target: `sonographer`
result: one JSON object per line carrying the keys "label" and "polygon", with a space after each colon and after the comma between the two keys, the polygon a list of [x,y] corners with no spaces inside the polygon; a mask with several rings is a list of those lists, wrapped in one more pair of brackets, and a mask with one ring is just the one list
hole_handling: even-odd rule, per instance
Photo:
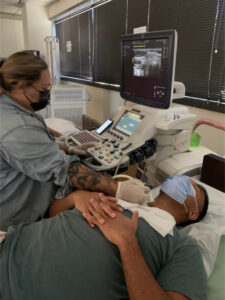
{"label": "sonographer", "polygon": [[[49,207],[55,198],[63,200],[60,204],[71,210],[71,203],[67,203],[65,198],[74,188],[95,191],[100,191],[108,195],[120,197],[124,199],[132,197],[136,199],[148,197],[148,188],[141,184],[134,187],[132,181],[118,183],[110,177],[105,177],[81,164],[78,156],[69,156],[59,148],[41,116],[35,112],[42,109],[49,103],[51,84],[50,74],[46,63],[40,58],[24,51],[13,54],[4,61],[0,69],[0,136],[1,140],[0,147],[0,209],[1,213],[0,230],[5,232],[10,225],[17,225],[24,222],[31,223],[46,217]],[[115,204],[110,202],[103,206],[99,205],[99,209],[110,215],[117,208]]]}

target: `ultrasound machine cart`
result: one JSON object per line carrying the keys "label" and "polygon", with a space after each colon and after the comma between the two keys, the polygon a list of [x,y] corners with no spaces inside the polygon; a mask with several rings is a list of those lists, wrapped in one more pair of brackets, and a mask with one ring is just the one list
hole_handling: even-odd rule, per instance
{"label": "ultrasound machine cart", "polygon": [[121,97],[127,100],[123,106],[112,120],[108,120],[96,131],[85,131],[70,137],[72,142],[78,145],[86,141],[97,141],[97,146],[88,149],[89,157],[83,160],[83,163],[97,171],[104,171],[113,170],[119,167],[127,167],[131,164],[148,158],[152,156],[157,163],[176,154],[188,151],[191,133],[196,115],[190,113],[187,107],[179,105],[172,104],[172,99],[177,98],[183,98],[185,94],[185,88],[182,83],[174,82],[174,78],[177,46],[177,33],[174,29],[165,31],[151,32],[126,35],[121,37]]}

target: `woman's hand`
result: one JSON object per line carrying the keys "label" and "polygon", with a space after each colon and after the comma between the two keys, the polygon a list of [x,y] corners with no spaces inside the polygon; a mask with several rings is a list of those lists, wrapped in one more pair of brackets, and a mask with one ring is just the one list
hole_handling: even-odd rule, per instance
{"label": "woman's hand", "polygon": [[78,190],[74,192],[70,195],[72,196],[73,193],[73,203],[75,208],[82,212],[83,216],[87,221],[91,227],[94,227],[96,223],[97,224],[102,224],[106,222],[107,217],[114,218],[116,217],[116,212],[120,212],[124,210],[120,207],[121,206],[116,205],[117,201],[117,199],[111,197],[105,196],[101,193],[85,191],[86,190]]}
{"label": "woman's hand", "polygon": [[72,146],[68,148],[68,154],[73,155],[87,155],[87,151],[89,148],[96,147],[97,143],[91,142],[87,143],[86,143],[76,146]]}

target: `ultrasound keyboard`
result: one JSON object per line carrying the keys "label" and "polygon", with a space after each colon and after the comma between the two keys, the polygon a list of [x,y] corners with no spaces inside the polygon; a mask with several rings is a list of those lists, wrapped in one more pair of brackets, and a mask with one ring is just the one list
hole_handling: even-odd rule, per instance
{"label": "ultrasound keyboard", "polygon": [[100,140],[99,138],[90,132],[86,130],[85,130],[83,131],[82,131],[78,133],[74,134],[70,136],[71,140],[72,140],[77,144],[81,144],[93,142],[99,142]]}

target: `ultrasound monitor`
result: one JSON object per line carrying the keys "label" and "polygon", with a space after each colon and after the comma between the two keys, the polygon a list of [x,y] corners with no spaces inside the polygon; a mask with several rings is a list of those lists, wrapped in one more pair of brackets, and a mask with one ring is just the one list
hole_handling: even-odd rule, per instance
{"label": "ultrasound monitor", "polygon": [[121,95],[124,99],[143,105],[158,108],[167,109],[172,101],[176,54],[177,40],[177,34],[175,30],[170,30],[166,31],[162,31],[127,35],[121,37]]}

